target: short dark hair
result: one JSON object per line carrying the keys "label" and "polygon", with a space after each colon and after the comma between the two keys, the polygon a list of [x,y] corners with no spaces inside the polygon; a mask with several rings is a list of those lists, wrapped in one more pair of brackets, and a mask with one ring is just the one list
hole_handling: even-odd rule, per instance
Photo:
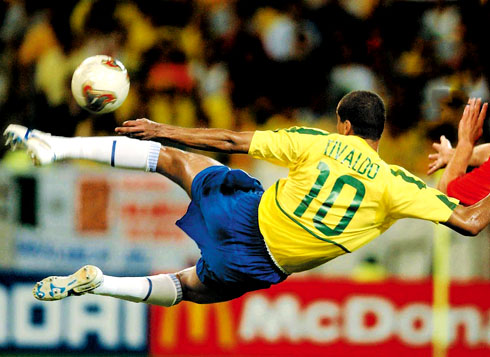
{"label": "short dark hair", "polygon": [[380,96],[373,92],[360,90],[351,92],[345,95],[340,101],[337,108],[337,113],[342,123],[349,119],[353,129],[354,134],[366,139],[379,140],[383,131],[386,118],[386,113],[384,103]]}

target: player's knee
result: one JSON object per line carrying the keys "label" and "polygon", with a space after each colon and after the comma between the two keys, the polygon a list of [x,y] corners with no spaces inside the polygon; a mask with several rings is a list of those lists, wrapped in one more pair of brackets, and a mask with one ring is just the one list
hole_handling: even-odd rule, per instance
{"label": "player's knee", "polygon": [[181,271],[176,273],[175,275],[180,282],[182,289],[183,296],[183,300],[188,300],[187,298],[195,291],[200,291],[200,285],[204,285],[200,281],[196,274],[195,267],[193,267]]}
{"label": "player's knee", "polygon": [[179,162],[182,162],[182,156],[184,152],[178,149],[173,148],[162,145],[160,149],[159,156],[158,165],[163,168],[167,168],[171,165],[174,165]]}
{"label": "player's knee", "polygon": [[192,267],[179,272],[175,274],[181,283],[183,300],[192,302],[200,304],[205,304],[219,302],[229,300],[225,298],[220,294],[212,289],[203,284],[199,279],[196,272],[196,268]]}

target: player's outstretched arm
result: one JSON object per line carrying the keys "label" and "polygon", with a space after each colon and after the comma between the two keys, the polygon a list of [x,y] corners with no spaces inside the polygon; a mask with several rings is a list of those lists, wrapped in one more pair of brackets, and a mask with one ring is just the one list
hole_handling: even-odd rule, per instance
{"label": "player's outstretched arm", "polygon": [[[481,107],[481,99],[471,98],[466,106],[458,127],[458,144],[452,156],[449,161],[445,171],[438,184],[438,189],[443,192],[447,192],[447,185],[453,180],[465,174],[473,154],[474,145],[482,133],[483,122],[485,118],[488,104],[486,103]],[[448,148],[448,141],[441,137],[440,153],[446,153],[441,156],[447,156]]]}
{"label": "player's outstretched arm", "polygon": [[475,236],[490,223],[490,194],[488,196],[471,206],[466,206],[458,205],[453,212],[448,221],[443,223],[443,224],[464,235]]}
{"label": "player's outstretched arm", "polygon": [[160,124],[147,119],[138,119],[124,122],[122,127],[115,128],[116,133],[145,140],[152,140],[165,139],[194,148],[204,150],[231,153],[248,153],[250,145],[254,132],[250,131],[238,132],[224,129],[192,128],[186,128],[174,126],[166,124]]}

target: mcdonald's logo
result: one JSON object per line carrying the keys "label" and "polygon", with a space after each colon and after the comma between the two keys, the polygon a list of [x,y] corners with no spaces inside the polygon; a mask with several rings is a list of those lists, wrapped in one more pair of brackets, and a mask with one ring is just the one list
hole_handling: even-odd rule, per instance
{"label": "mcdonald's logo", "polygon": [[194,349],[198,352],[204,349],[227,351],[232,350],[237,344],[237,335],[236,333],[237,319],[234,315],[231,303],[227,302],[216,304],[201,305],[187,302],[183,302],[170,308],[166,308],[157,306],[152,306],[150,312],[150,347],[152,353],[181,352],[182,350],[191,351]]}

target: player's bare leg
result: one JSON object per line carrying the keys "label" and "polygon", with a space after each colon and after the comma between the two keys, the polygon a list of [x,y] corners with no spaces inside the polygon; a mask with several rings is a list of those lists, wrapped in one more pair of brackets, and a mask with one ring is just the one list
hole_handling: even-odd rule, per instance
{"label": "player's bare leg", "polygon": [[194,266],[192,267],[181,271],[176,274],[182,284],[183,290],[183,300],[197,303],[202,304],[214,303],[226,301],[231,299],[225,295],[223,291],[218,292],[211,289],[202,283],[199,279],[196,272],[196,267]]}
{"label": "player's bare leg", "polygon": [[184,151],[170,147],[162,146],[160,150],[156,171],[157,172],[165,176],[183,188],[191,198],[191,188],[193,179],[198,173],[207,168],[213,166],[222,165],[221,163],[209,157],[194,153]]}

